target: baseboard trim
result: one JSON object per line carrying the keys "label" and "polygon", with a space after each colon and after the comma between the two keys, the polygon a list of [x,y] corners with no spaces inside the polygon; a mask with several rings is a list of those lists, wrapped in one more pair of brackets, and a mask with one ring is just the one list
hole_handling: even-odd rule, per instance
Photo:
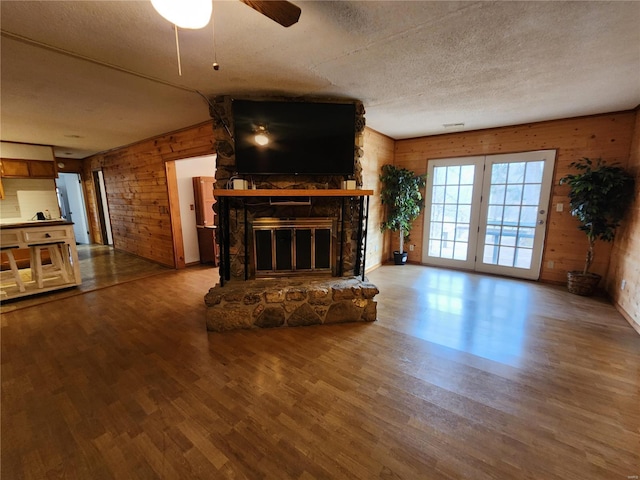
{"label": "baseboard trim", "polygon": [[640,335],[640,324],[633,320],[632,318],[621,305],[616,302],[613,302],[614,306],[616,309],[625,319],[636,332]]}

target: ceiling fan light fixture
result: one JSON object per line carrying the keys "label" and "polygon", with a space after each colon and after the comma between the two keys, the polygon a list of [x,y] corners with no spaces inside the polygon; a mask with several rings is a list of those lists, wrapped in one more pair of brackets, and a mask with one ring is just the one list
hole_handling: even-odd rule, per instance
{"label": "ceiling fan light fixture", "polygon": [[193,29],[199,29],[204,27],[210,22],[212,11],[212,0],[151,0],[152,5],[159,14],[167,20],[180,28]]}

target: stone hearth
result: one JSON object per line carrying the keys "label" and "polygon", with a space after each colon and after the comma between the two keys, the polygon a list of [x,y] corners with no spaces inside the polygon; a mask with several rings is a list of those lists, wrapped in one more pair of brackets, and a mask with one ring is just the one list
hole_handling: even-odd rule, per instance
{"label": "stone hearth", "polygon": [[222,287],[217,285],[209,290],[205,297],[207,308],[206,324],[209,331],[222,331],[238,329],[284,327],[329,324],[364,321],[369,323],[377,319],[377,304],[372,298],[379,293],[377,286],[355,277],[330,278],[296,277],[297,278],[262,279],[246,282],[231,282]]}

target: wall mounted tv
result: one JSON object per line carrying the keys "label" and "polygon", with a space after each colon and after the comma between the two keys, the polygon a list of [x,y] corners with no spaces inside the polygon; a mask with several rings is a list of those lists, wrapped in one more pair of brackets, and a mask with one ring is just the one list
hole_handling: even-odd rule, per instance
{"label": "wall mounted tv", "polygon": [[[239,174],[261,174],[266,175],[289,174],[333,175],[349,176],[354,174],[355,114],[355,104],[351,104],[286,101],[261,101],[235,99],[233,105],[236,169]],[[268,143],[261,146],[255,136],[263,132]]]}

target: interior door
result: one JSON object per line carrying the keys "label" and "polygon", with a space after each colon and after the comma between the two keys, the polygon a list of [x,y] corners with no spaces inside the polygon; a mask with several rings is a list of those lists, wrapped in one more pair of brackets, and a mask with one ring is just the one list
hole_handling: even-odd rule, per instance
{"label": "interior door", "polygon": [[430,161],[428,169],[427,205],[431,217],[425,222],[423,263],[531,279],[539,277],[553,171],[555,160],[555,149],[531,152],[438,160]]}
{"label": "interior door", "polygon": [[215,177],[200,176],[198,177],[193,177],[194,198],[195,204],[196,222],[197,226],[214,226],[214,215],[213,206],[216,202],[214,194],[214,184],[216,181]]}

